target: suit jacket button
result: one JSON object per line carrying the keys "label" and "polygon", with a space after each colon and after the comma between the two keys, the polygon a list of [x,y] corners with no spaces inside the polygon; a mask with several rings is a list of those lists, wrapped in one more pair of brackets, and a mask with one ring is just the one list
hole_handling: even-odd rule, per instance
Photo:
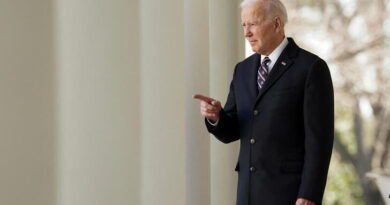
{"label": "suit jacket button", "polygon": [[256,168],[252,166],[251,168],[250,166],[250,172],[255,172],[256,170]]}
{"label": "suit jacket button", "polygon": [[252,138],[251,140],[250,138],[250,144],[255,144],[256,140]]}
{"label": "suit jacket button", "polygon": [[257,116],[259,112],[257,111],[259,110],[254,110],[253,113],[256,117]]}

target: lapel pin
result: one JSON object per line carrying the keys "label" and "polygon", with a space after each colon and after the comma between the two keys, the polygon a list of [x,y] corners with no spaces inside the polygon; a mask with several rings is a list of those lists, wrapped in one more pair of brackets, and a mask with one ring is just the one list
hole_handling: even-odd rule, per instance
{"label": "lapel pin", "polygon": [[286,66],[286,62],[282,61],[281,64],[284,66]]}

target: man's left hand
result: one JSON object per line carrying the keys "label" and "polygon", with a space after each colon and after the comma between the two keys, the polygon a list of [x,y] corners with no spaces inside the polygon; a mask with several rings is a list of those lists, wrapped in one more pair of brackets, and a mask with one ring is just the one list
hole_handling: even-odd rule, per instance
{"label": "man's left hand", "polygon": [[306,199],[300,198],[298,198],[295,205],[314,205],[316,204],[312,201]]}

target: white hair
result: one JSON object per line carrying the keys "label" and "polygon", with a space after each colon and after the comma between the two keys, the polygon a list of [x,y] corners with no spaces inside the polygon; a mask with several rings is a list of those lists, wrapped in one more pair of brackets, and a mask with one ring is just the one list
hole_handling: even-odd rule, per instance
{"label": "white hair", "polygon": [[268,20],[272,20],[276,15],[280,15],[281,20],[284,25],[288,22],[288,18],[287,11],[283,3],[279,0],[243,0],[240,5],[240,7],[241,9],[247,7],[255,5],[259,5],[261,2],[264,6],[266,11],[266,13]]}

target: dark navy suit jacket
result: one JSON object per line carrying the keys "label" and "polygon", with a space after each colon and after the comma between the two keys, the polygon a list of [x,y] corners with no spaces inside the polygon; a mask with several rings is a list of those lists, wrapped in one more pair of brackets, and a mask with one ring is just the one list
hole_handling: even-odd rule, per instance
{"label": "dark navy suit jacket", "polygon": [[236,170],[238,172],[237,205],[293,205],[298,198],[305,198],[321,204],[326,182],[328,169],[332,150],[334,134],[334,109],[333,88],[330,73],[326,63],[317,56],[298,47],[292,39],[288,38],[288,44],[278,59],[268,77],[263,88],[258,93],[257,88],[257,70],[260,64],[260,54],[254,54],[236,65],[226,104],[220,113],[220,119],[218,125],[214,127],[206,121],[206,125],[210,133],[214,134],[216,138],[225,143],[240,140],[240,150]]}

